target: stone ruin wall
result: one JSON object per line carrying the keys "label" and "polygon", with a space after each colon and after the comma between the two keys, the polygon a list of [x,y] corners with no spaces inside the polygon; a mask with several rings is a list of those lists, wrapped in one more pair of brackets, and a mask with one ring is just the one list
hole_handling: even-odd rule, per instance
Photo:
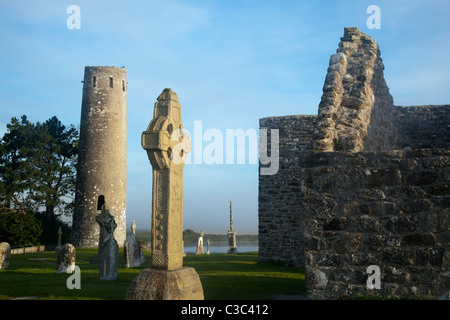
{"label": "stone ruin wall", "polygon": [[300,207],[301,201],[301,186],[303,182],[299,174],[302,169],[299,165],[298,160],[304,154],[311,152],[312,148],[311,142],[318,116],[287,116],[285,117],[273,117],[260,119],[260,128],[279,129],[279,172],[274,175],[259,175],[259,193],[258,201],[259,223],[258,239],[259,251],[259,260],[273,260],[296,266],[304,264],[304,245]]}
{"label": "stone ruin wall", "polygon": [[384,68],[377,43],[368,36],[362,33],[356,28],[346,28],[336,53],[331,56],[318,112],[318,120],[313,145],[314,152],[340,151],[356,152],[365,151],[380,151],[391,150],[396,144],[397,130],[393,119],[394,110],[393,99],[384,80],[383,72]]}
{"label": "stone ruin wall", "polygon": [[[450,165],[450,148],[400,150],[376,153],[319,153],[307,155],[301,159],[303,170],[301,175],[305,183],[300,209],[302,213],[307,287],[314,298],[340,298],[357,295],[424,296],[438,297],[450,288]],[[381,290],[369,290],[366,285],[367,269],[371,264],[381,267]]]}
{"label": "stone ruin wall", "polygon": [[[334,299],[359,295],[438,296],[450,288],[450,106],[426,106],[404,107],[394,106],[381,73],[367,90],[375,93],[369,119],[361,123],[357,112],[326,114],[323,101],[327,98],[326,80],[319,115],[273,117],[260,119],[260,128],[279,129],[280,149],[280,165],[277,175],[259,176],[259,261],[272,260],[295,266],[305,266],[307,288],[313,299]],[[369,265],[378,265],[381,269],[381,290],[370,290],[366,288],[367,275],[366,270]],[[346,116],[350,119],[344,129],[361,128],[359,133],[352,129],[339,133],[340,125]],[[349,39],[348,32],[357,41],[357,29],[351,28],[341,40]],[[335,122],[324,126],[324,118]],[[382,65],[372,68],[383,70]],[[336,60],[332,57],[330,65]],[[323,135],[328,129],[329,135]]]}

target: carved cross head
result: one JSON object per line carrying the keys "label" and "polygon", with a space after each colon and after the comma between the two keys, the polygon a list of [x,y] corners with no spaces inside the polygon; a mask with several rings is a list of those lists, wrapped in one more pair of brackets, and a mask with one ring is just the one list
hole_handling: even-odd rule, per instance
{"label": "carved cross head", "polygon": [[178,96],[170,89],[165,89],[159,96],[155,105],[154,116],[149,125],[146,131],[142,132],[142,146],[146,151],[153,168],[157,170],[167,169],[178,169],[183,167],[186,160],[187,153],[191,151],[191,144],[190,137],[183,128],[181,114],[181,106],[178,100]]}
{"label": "carved cross head", "polygon": [[96,217],[96,221],[99,225],[101,230],[101,235],[103,232],[104,238],[108,235],[112,235],[117,225],[115,222],[114,216],[110,214],[108,206],[105,203],[102,207],[101,214],[97,216]]}

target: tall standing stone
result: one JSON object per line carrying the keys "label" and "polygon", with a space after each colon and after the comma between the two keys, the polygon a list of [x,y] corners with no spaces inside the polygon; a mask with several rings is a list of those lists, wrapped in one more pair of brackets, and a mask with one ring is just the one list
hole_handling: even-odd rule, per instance
{"label": "tall standing stone", "polygon": [[237,233],[234,229],[233,222],[232,205],[232,202],[230,199],[230,229],[227,233],[228,239],[228,252],[229,254],[233,254],[237,253],[237,249],[236,238]]}
{"label": "tall standing stone", "polygon": [[73,244],[77,247],[98,247],[99,229],[95,219],[102,207],[97,208],[97,199],[102,196],[107,199],[117,225],[115,236],[118,242],[122,245],[126,238],[126,184],[127,162],[126,156],[127,144],[127,89],[126,68],[99,66],[86,66],[84,74],[80,132],[75,202],[72,227],[73,233]]}
{"label": "tall standing stone", "polygon": [[196,253],[197,255],[202,254],[204,254],[204,245],[203,241],[204,233],[202,228],[201,231],[200,235],[198,239]]}
{"label": "tall standing stone", "polygon": [[117,280],[118,274],[118,245],[116,240],[114,236],[114,231],[117,226],[115,222],[114,216],[110,214],[108,207],[105,203],[102,207],[101,214],[96,217],[96,220],[100,227],[100,229],[103,231],[99,233],[103,236],[99,241],[100,241],[98,249],[99,271],[99,280]]}
{"label": "tall standing stone", "polygon": [[140,244],[135,234],[136,225],[134,220],[132,221],[131,230],[132,232],[128,235],[126,240],[124,244],[124,248],[125,266],[128,268],[138,267],[142,266],[145,262],[145,257]]}
{"label": "tall standing stone", "polygon": [[152,218],[152,268],[142,270],[133,281],[126,294],[126,299],[135,300],[180,300],[203,299],[203,289],[198,275],[193,268],[183,267],[183,241],[182,237],[183,217],[183,169],[186,157],[186,153],[190,151],[190,140],[183,129],[180,104],[177,95],[170,89],[165,89],[158,98],[154,110],[154,116],[147,129],[142,135],[142,146],[146,151],[153,169]]}
{"label": "tall standing stone", "polygon": [[11,248],[10,244],[6,242],[2,242],[1,244],[0,242],[0,269],[7,269],[9,266],[10,257],[11,253]]}

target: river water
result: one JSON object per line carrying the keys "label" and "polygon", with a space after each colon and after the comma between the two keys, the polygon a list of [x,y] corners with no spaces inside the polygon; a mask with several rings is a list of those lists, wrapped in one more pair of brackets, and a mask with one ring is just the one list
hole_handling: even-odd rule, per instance
{"label": "river water", "polygon": [[[238,253],[251,252],[257,252],[258,250],[258,245],[253,244],[249,244],[239,245],[238,243],[237,248]],[[228,252],[228,246],[214,246],[210,245],[209,249],[211,254],[223,254]],[[195,254],[196,252],[196,246],[186,246],[185,245],[184,250],[186,254]],[[205,245],[204,244],[205,255],[207,251],[207,246]]]}

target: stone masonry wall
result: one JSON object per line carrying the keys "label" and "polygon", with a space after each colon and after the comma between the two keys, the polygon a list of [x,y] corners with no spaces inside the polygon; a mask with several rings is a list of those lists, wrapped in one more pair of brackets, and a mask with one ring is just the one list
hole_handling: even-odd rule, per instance
{"label": "stone masonry wall", "polygon": [[[427,296],[438,297],[450,288],[450,147],[438,149],[415,149],[408,151],[395,151],[380,153],[323,153],[304,155],[298,163],[302,168],[300,176],[304,182],[300,203],[304,223],[307,288],[313,299],[354,297],[358,294],[392,296]],[[366,283],[368,275],[366,271],[371,264],[381,267],[381,290],[368,289]]]}
{"label": "stone masonry wall", "polygon": [[[279,129],[279,169],[276,175],[259,175],[259,260],[273,260],[296,266],[305,266],[308,291],[314,299],[332,299],[350,297],[360,294],[402,296],[439,296],[450,288],[450,106],[394,107],[383,76],[383,67],[378,48],[375,42],[355,28],[346,28],[337,53],[331,57],[318,115],[274,117],[260,119],[260,128]],[[367,269],[372,264],[381,268],[381,290],[369,290],[366,285]]]}
{"label": "stone masonry wall", "polygon": [[260,128],[279,129],[279,172],[275,175],[259,175],[259,233],[259,261],[271,260],[279,261],[289,265],[304,265],[304,239],[302,231],[299,207],[300,178],[298,176],[296,161],[298,154],[311,152],[312,148],[311,143],[314,132],[317,116],[287,116],[260,119]]}
{"label": "stone masonry wall", "polygon": [[395,113],[396,124],[398,128],[398,144],[399,148],[425,148],[445,146],[450,146],[450,105],[440,105],[438,106],[417,106],[397,107],[394,109]]}

